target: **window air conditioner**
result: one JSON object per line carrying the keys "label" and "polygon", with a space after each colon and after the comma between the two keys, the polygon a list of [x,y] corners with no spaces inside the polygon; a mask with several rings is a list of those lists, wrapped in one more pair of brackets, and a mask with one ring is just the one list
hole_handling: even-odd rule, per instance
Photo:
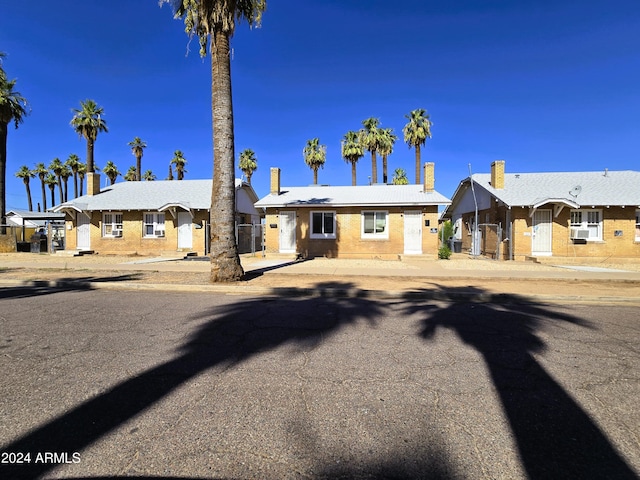
{"label": "window air conditioner", "polygon": [[114,237],[122,237],[122,230],[113,230],[112,233]]}
{"label": "window air conditioner", "polygon": [[162,230],[155,230],[154,233],[155,236],[160,237],[164,237],[164,233],[166,233]]}
{"label": "window air conditioner", "polygon": [[573,240],[587,240],[589,237],[589,230],[585,229],[577,228],[571,228],[570,233],[570,239]]}

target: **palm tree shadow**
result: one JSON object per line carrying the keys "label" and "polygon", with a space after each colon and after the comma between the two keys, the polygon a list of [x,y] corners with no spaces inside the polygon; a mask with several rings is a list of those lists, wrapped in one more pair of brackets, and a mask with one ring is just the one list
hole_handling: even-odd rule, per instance
{"label": "palm tree shadow", "polygon": [[[544,369],[531,354],[544,351],[546,345],[536,333],[545,321],[570,323],[590,328],[588,323],[578,318],[551,310],[516,295],[493,295],[478,289],[463,288],[458,291],[452,288],[440,292],[441,299],[467,297],[468,302],[448,303],[442,308],[431,303],[411,301],[405,308],[405,313],[422,315],[420,335],[426,340],[432,340],[438,328],[445,328],[454,331],[464,343],[473,347],[483,356],[513,432],[525,470],[531,479],[565,478],[638,478],[615,449],[594,421]],[[408,297],[415,298],[416,292],[411,292]]]}
{"label": "palm tree shadow", "polygon": [[[7,445],[2,446],[2,451],[23,452],[43,452],[51,451],[72,453],[80,451],[159,401],[193,377],[212,367],[228,367],[242,362],[257,354],[291,344],[305,348],[314,348],[327,337],[350,325],[363,321],[373,324],[382,307],[374,301],[356,298],[294,297],[290,298],[261,298],[247,299],[208,310],[191,319],[201,325],[177,351],[177,356],[120,383],[104,393],[91,399]],[[52,464],[33,463],[21,466],[0,465],[0,478],[37,478],[53,468]],[[353,288],[348,284],[343,284],[344,288]]]}

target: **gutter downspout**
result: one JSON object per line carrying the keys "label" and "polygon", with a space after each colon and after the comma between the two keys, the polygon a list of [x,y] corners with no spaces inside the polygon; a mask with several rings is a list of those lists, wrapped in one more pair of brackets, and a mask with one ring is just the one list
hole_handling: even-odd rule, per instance
{"label": "gutter downspout", "polygon": [[472,177],[471,165],[472,164],[468,163],[470,183],[475,207],[475,214],[474,227],[472,233],[472,249],[471,253],[474,257],[479,255],[478,226],[478,209],[477,200],[474,187],[474,181]]}

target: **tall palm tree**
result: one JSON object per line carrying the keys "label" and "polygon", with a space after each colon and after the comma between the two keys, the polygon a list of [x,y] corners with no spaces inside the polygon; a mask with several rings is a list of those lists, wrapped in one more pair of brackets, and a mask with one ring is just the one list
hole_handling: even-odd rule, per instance
{"label": "tall palm tree", "polygon": [[71,169],[70,169],[66,163],[64,163],[63,165],[62,163],[62,168],[60,173],[60,177],[62,182],[64,193],[64,202],[68,201],[68,180],[72,175]]}
{"label": "tall palm tree", "polygon": [[28,207],[29,211],[33,211],[32,199],[31,195],[30,186],[30,179],[35,177],[36,173],[27,167],[28,166],[23,165],[15,174],[16,177],[22,179],[25,185],[27,194],[28,203]]}
{"label": "tall palm tree", "polygon": [[360,142],[367,151],[371,152],[372,166],[372,182],[377,184],[377,158],[376,153],[379,149],[381,132],[379,119],[372,117],[362,121],[364,128],[360,130]]}
{"label": "tall palm tree", "polygon": [[212,101],[214,164],[212,195],[212,206],[210,210],[211,238],[210,246],[211,266],[211,282],[238,281],[244,274],[238,253],[235,234],[235,174],[234,129],[231,85],[230,50],[230,41],[235,29],[236,21],[245,21],[250,25],[259,26],[266,6],[266,0],[242,0],[228,1],[206,0],[160,0],[161,3],[169,3],[173,5],[175,17],[184,18],[186,33],[199,39],[200,47],[200,55],[204,57],[210,48],[212,67]]}
{"label": "tall palm tree", "polygon": [[81,109],[73,109],[74,115],[71,121],[71,124],[77,133],[87,141],[87,153],[86,157],[87,171],[90,175],[95,172],[94,163],[94,147],[97,137],[100,132],[108,132],[106,122],[101,118],[104,113],[103,108],[98,106],[94,100],[88,99],[81,103]]}
{"label": "tall palm tree", "polygon": [[144,148],[148,147],[146,143],[138,137],[134,137],[133,141],[127,143],[132,148],[132,152],[136,159],[136,163],[137,181],[141,180],[142,176],[141,163],[143,155]]}
{"label": "tall palm tree", "polygon": [[37,163],[33,172],[38,175],[41,183],[41,190],[43,206],[43,211],[47,212],[47,208],[46,187],[45,180],[46,176],[49,172],[48,168],[46,167],[44,163],[40,162],[41,163]]}
{"label": "tall palm tree", "polygon": [[121,175],[121,173],[113,162],[109,160],[102,169],[102,171],[109,179],[112,186],[116,181],[117,177]]}
{"label": "tall palm tree", "polygon": [[245,149],[240,153],[239,160],[239,166],[240,170],[244,173],[247,179],[247,183],[251,185],[251,177],[258,167],[257,163],[257,159],[255,153],[252,149]]}
{"label": "tall palm tree", "polygon": [[72,173],[74,181],[74,198],[78,198],[78,168],[82,163],[78,155],[74,154],[70,154],[68,158],[64,163],[68,166]]}
{"label": "tall palm tree", "polygon": [[81,163],[78,167],[79,191],[79,196],[83,196],[83,191],[84,179],[87,172],[87,167],[86,163]]}
{"label": "tall palm tree", "polygon": [[0,229],[0,233],[4,233],[4,229],[6,213],[6,176],[7,152],[8,124],[13,121],[16,129],[29,112],[27,100],[18,92],[13,90],[16,80],[8,80],[5,72],[2,66],[2,60],[6,55],[0,51]]}
{"label": "tall palm tree", "polygon": [[364,148],[360,142],[358,133],[354,131],[348,131],[344,136],[341,143],[341,153],[343,158],[346,162],[351,163],[352,171],[352,185],[356,186],[356,164],[364,155]]}
{"label": "tall palm tree", "polygon": [[137,170],[136,166],[130,166],[126,173],[125,173],[123,177],[125,181],[137,181]]}
{"label": "tall palm tree", "polygon": [[177,180],[183,180],[186,169],[184,168],[187,162],[183,154],[179,149],[174,152],[174,156],[170,163],[171,165],[175,165],[175,169],[177,177]]}
{"label": "tall palm tree", "polygon": [[55,206],[55,188],[58,184],[58,180],[56,178],[52,173],[48,173],[45,179],[45,184],[49,187],[51,196],[51,207]]}
{"label": "tall palm tree", "polygon": [[395,185],[406,185],[409,183],[406,175],[406,171],[404,169],[400,168],[396,168],[394,172],[394,177],[393,175],[392,183]]}
{"label": "tall palm tree", "polygon": [[60,204],[61,203],[65,202],[64,198],[62,182],[62,176],[61,176],[63,168],[63,164],[60,159],[56,157],[52,161],[49,166],[49,170],[52,172],[56,179],[59,189]]}
{"label": "tall palm tree", "polygon": [[319,145],[319,138],[313,138],[315,139],[308,140],[303,152],[305,163],[313,170],[314,176],[314,184],[317,184],[318,176],[318,169],[323,168],[326,161],[326,145]]}
{"label": "tall palm tree", "polygon": [[387,159],[389,155],[393,152],[394,145],[398,138],[393,132],[393,129],[389,128],[383,128],[380,132],[380,143],[377,151],[382,155],[383,175],[383,184],[386,184],[388,179],[387,174]]}
{"label": "tall palm tree", "polygon": [[404,116],[410,121],[403,127],[404,140],[410,148],[415,146],[415,157],[416,155],[415,172],[416,184],[420,184],[421,172],[421,146],[425,144],[427,138],[431,138],[431,129],[432,123],[425,109],[417,109]]}
{"label": "tall palm tree", "polygon": [[149,169],[144,172],[142,176],[142,180],[149,181],[155,181],[157,178],[155,174],[153,174],[152,170]]}

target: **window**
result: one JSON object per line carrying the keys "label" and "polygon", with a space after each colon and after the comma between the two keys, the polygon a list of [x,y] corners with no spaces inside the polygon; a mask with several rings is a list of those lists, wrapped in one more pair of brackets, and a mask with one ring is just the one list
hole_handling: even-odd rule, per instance
{"label": "window", "polygon": [[362,238],[387,238],[389,237],[387,221],[388,212],[384,211],[364,211],[362,214]]}
{"label": "window", "polygon": [[165,213],[144,213],[143,237],[148,238],[156,238],[165,236]]}
{"label": "window", "polygon": [[122,237],[123,231],[123,217],[122,213],[103,213],[103,229],[102,233],[103,237]]}
{"label": "window", "polygon": [[325,212],[313,211],[310,213],[311,233],[310,238],[315,239],[336,239],[336,217],[335,212]]}
{"label": "window", "polygon": [[572,210],[570,214],[570,227],[573,229],[587,230],[588,232],[586,240],[591,241],[602,241],[602,216],[600,210],[588,210],[584,209],[582,210]]}
{"label": "window", "polygon": [[640,242],[640,210],[636,210],[635,219],[635,240]]}

